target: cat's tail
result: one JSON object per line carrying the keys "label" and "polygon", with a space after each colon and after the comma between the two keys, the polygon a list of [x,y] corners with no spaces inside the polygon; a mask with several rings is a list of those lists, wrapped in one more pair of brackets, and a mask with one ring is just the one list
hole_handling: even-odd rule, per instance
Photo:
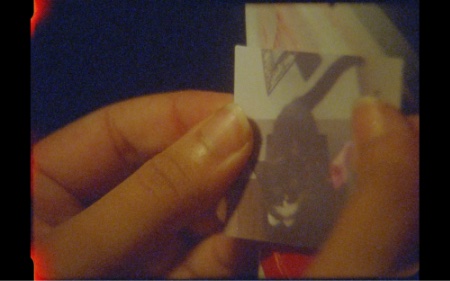
{"label": "cat's tail", "polygon": [[342,56],[335,61],[326,71],[323,76],[319,79],[312,89],[302,96],[297,99],[294,103],[300,103],[306,110],[310,111],[323,99],[339,78],[346,70],[353,66],[357,66],[362,65],[364,61],[362,57],[352,56]]}

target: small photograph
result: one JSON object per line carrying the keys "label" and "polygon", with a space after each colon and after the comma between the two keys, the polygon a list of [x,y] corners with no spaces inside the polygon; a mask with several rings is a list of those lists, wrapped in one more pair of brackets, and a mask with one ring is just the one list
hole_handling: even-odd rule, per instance
{"label": "small photograph", "polygon": [[[375,94],[379,91],[386,91],[382,87],[375,89],[372,83],[365,83],[367,70],[373,71],[376,67],[367,64],[375,60],[357,56],[339,55],[326,55],[311,53],[261,49],[237,46],[236,50],[235,75],[235,102],[242,107],[253,123],[257,140],[254,159],[228,198],[228,220],[226,231],[229,236],[255,240],[287,244],[313,250],[317,249],[326,238],[353,187],[351,167],[352,148],[350,122],[351,112],[354,102],[362,95]],[[391,70],[391,79],[396,81],[389,90],[398,98],[401,93],[401,61],[397,59],[379,58],[386,63],[385,68]]]}

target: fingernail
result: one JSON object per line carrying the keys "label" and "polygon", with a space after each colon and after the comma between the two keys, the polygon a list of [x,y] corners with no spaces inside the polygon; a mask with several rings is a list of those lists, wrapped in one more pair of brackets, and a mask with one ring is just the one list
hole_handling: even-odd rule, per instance
{"label": "fingernail", "polygon": [[369,142],[374,139],[387,134],[391,131],[396,129],[395,118],[394,114],[398,114],[393,107],[375,97],[362,97],[355,105],[353,111],[352,125],[353,129],[353,133],[356,144],[360,144]]}
{"label": "fingernail", "polygon": [[242,109],[236,104],[229,104],[218,111],[203,125],[200,131],[204,142],[208,147],[212,151],[221,158],[225,158],[232,153],[237,151],[243,147],[247,143],[251,140],[252,132],[249,122]]}

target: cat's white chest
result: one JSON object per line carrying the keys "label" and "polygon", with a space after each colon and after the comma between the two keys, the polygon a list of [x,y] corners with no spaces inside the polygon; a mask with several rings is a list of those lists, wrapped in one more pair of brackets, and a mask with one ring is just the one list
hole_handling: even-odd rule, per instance
{"label": "cat's white chest", "polygon": [[300,204],[300,200],[298,199],[291,203],[287,201],[288,199],[286,195],[281,205],[277,205],[272,207],[272,211],[274,214],[268,211],[267,217],[268,221],[271,226],[276,226],[282,223],[286,226],[289,227],[293,225],[295,221],[295,215],[297,214]]}

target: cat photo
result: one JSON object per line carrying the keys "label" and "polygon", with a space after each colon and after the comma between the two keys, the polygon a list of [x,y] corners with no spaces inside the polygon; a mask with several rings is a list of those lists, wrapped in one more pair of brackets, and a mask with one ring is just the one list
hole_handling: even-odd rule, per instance
{"label": "cat photo", "polygon": [[[317,250],[329,234],[346,200],[353,190],[353,179],[350,166],[352,151],[350,119],[354,102],[363,95],[386,93],[395,98],[401,93],[398,81],[401,76],[402,61],[394,58],[365,58],[353,55],[327,54],[274,50],[237,46],[235,61],[235,102],[240,105],[254,126],[255,146],[253,159],[228,196],[227,220],[225,230],[226,235],[240,238],[286,244],[313,250]],[[377,83],[381,76],[372,75],[388,69],[391,76],[382,76],[384,83]]]}

